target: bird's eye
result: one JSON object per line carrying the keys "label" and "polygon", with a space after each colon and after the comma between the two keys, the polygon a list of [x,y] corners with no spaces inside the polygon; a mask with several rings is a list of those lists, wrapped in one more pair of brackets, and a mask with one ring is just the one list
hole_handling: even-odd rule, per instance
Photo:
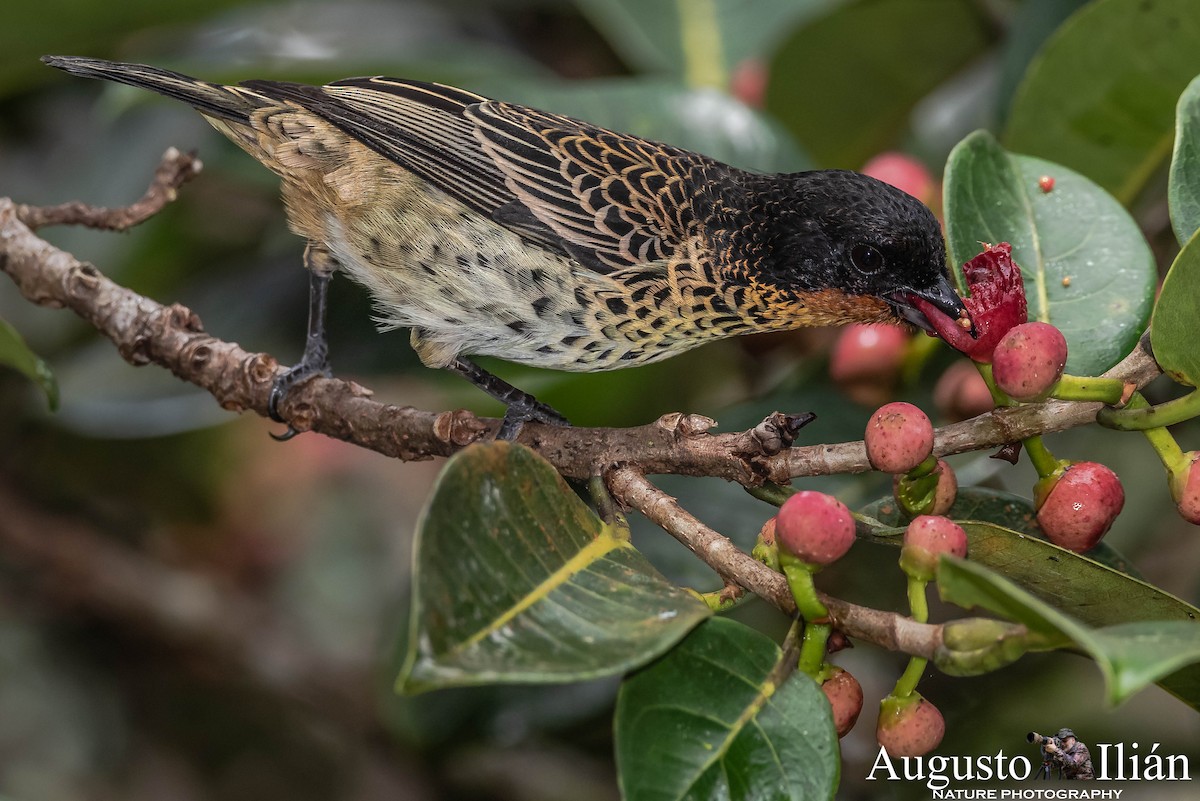
{"label": "bird's eye", "polygon": [[885,266],[885,260],[883,254],[875,247],[865,244],[858,244],[853,247],[850,253],[851,260],[858,269],[865,273],[876,273]]}

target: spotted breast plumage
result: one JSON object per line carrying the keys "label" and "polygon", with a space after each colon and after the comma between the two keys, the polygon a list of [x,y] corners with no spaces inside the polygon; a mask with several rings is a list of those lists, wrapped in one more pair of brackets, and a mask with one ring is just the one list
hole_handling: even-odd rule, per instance
{"label": "spotted breast plumage", "polygon": [[378,77],[348,79],[321,86],[254,80],[226,87],[149,66],[50,55],[43,60],[70,73],[135,85],[187,102],[238,145],[279,175],[291,229],[308,241],[306,261],[313,275],[313,311],[305,356],[277,386],[274,401],[294,382],[327,368],[322,324],[326,283],[333,271],[342,270],[369,289],[382,327],[410,327],[413,345],[425,365],[459,372],[510,406],[505,428],[511,436],[524,420],[560,421],[556,413],[474,365],[466,357],[477,354],[562,370],[595,371],[652,363],[713,339],[746,333],[860,321],[928,323],[912,302],[920,297],[955,317],[966,314],[947,278],[944,245],[937,220],[919,201],[874,179],[839,169],[770,176],[747,172],[688,151],[439,84]]}

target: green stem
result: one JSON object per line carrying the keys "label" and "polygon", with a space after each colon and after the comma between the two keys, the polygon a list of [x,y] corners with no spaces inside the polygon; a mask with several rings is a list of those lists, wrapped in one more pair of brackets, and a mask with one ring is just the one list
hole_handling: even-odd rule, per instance
{"label": "green stem", "polygon": [[1195,390],[1184,396],[1152,407],[1139,393],[1122,409],[1103,408],[1097,416],[1097,421],[1102,425],[1112,429],[1126,431],[1141,431],[1173,425],[1200,416],[1200,390]]}
{"label": "green stem", "polygon": [[805,626],[799,659],[799,670],[816,679],[824,664],[827,642],[832,630],[832,626],[828,624],[810,624]]}
{"label": "green stem", "polygon": [[795,494],[796,490],[792,488],[769,482],[759,487],[745,487],[746,491],[752,496],[767,503],[777,506],[781,506],[791,495]]}
{"label": "green stem", "polygon": [[925,460],[905,474],[905,478],[912,479],[919,479],[930,475],[937,468],[937,457],[933,455],[929,455]]}
{"label": "green stem", "polygon": [[893,697],[904,698],[910,697],[914,693],[927,664],[927,659],[919,657],[911,657],[904,672],[898,680],[892,693]]}
{"label": "green stem", "polygon": [[1033,436],[1023,441],[1027,453],[1040,478],[1047,478],[1060,469],[1062,462],[1054,457],[1052,453],[1048,450],[1040,436]]}
{"label": "green stem", "polygon": [[829,615],[828,610],[818,597],[813,581],[812,569],[793,557],[787,558],[781,552],[781,565],[800,614],[806,622],[821,621],[828,619]]}
{"label": "green stem", "polygon": [[928,581],[910,577],[908,578],[907,591],[910,608],[913,619],[919,623],[926,623],[928,619],[928,605],[926,589]]}
{"label": "green stem", "polygon": [[603,478],[597,475],[590,478],[587,484],[589,494],[601,520],[613,528],[613,534],[619,539],[628,542],[632,536],[627,520],[616,504],[605,484]]}
{"label": "green stem", "polygon": [[[1164,423],[1163,426],[1142,429],[1143,434],[1158,456],[1169,473],[1176,474],[1186,468],[1188,459],[1177,442]],[[1125,408],[1140,412],[1149,412],[1156,408],[1151,406],[1140,393],[1135,393]],[[1181,400],[1200,396],[1200,391],[1195,391]]]}
{"label": "green stem", "polygon": [[990,391],[994,404],[998,407],[1014,406],[1017,403],[1007,396],[1007,395],[997,388],[993,376],[992,364],[977,362],[975,364],[980,374],[984,379]]}
{"label": "green stem", "polygon": [[1051,392],[1051,397],[1071,401],[1098,401],[1111,405],[1115,405],[1121,402],[1126,390],[1126,383],[1119,379],[1095,377],[1081,377],[1064,374]]}
{"label": "green stem", "polygon": [[688,592],[703,602],[714,612],[723,612],[728,611],[740,605],[750,596],[744,592],[732,595],[722,590],[701,593],[695,589],[687,588]]}

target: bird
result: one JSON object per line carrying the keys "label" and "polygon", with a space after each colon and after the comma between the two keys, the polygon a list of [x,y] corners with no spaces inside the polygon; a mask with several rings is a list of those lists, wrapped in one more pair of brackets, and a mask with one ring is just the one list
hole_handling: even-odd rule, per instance
{"label": "bird", "polygon": [[937,219],[921,201],[889,185],[854,171],[831,169],[778,174],[753,173],[677,147],[438,83],[378,76],[349,78],[318,86],[271,80],[247,80],[233,86],[211,83],[162,68],[83,57],[45,56],[42,62],[74,75],[132,85],[190,104],[214,127],[279,177],[290,229],[307,241],[304,260],[310,276],[309,323],[303,357],[271,387],[270,413],[283,423],[277,407],[290,388],[315,374],[330,374],[324,319],[329,279],[341,271],[368,290],[380,329],[409,328],[413,349],[425,366],[455,371],[507,406],[498,437],[515,438],[526,422],[568,424],[557,411],[478,366],[470,357],[481,356],[566,371],[599,371],[650,364],[714,340],[743,334],[858,322],[889,322],[933,331],[919,307],[923,301],[962,321],[970,318],[949,277],[944,239]]}

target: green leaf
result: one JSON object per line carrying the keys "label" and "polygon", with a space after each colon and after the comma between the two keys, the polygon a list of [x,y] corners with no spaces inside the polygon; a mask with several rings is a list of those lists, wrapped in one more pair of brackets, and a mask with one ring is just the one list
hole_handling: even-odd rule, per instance
{"label": "green leaf", "polygon": [[[1193,622],[1200,620],[1199,609],[1127,573],[1124,559],[1115,551],[1099,551],[1109,565],[1062,548],[1022,532],[1034,528],[1030,510],[1021,499],[976,488],[964,489],[949,515],[962,525],[968,537],[968,559],[993,570],[1047,604],[1088,624],[1097,627],[1136,622],[1172,621]],[[863,509],[863,513],[877,520],[884,528],[866,534],[869,540],[898,547],[902,542],[894,525],[902,524],[893,501],[885,499]],[[1200,709],[1200,666],[1191,665],[1159,681],[1160,685],[1194,708]],[[963,512],[1003,521],[1017,530],[991,522],[963,520]]]}
{"label": "green leaf", "polygon": [[481,92],[552,112],[569,115],[613,130],[630,133],[697,152],[742,168],[768,172],[788,172],[809,168],[810,162],[779,124],[719,90],[708,88],[688,88],[675,81],[644,78],[635,79],[601,79],[567,83],[504,78],[493,85],[486,81],[473,81],[472,88]]}
{"label": "green leaf", "polygon": [[838,743],[828,702],[817,684],[805,674],[794,673],[796,654],[784,655],[772,640],[732,620],[717,617],[704,623],[661,660],[627,679],[619,692],[614,726],[619,779],[624,801],[672,800],[831,799],[841,774]]}
{"label": "green leaf", "polygon": [[[980,242],[1010,242],[1024,276],[1030,319],[1051,322],[1063,331],[1070,347],[1066,370],[1077,375],[1097,375],[1115,364],[1133,348],[1149,317],[1157,275],[1154,258],[1136,223],[1116,200],[1085,177],[1066,168],[1036,158],[1006,152],[989,133],[977,131],[958,144],[949,157],[944,181],[947,236],[951,262],[959,266],[981,252]],[[1043,174],[1055,179],[1053,191],[1043,192],[1037,184]]]}
{"label": "green leaf", "polygon": [[1200,232],[1196,233],[1178,254],[1165,279],[1155,308],[1151,326],[1151,343],[1156,361],[1173,380],[1191,386],[1200,386],[1200,350],[1196,346],[1196,323],[1200,315]]}
{"label": "green leaf", "polygon": [[756,0],[751,9],[741,0],[577,0],[577,4],[627,62],[645,72],[667,72],[684,79],[688,86],[723,88],[727,86],[733,69],[745,59],[765,56],[782,35],[803,19],[844,0]]}
{"label": "green leaf", "polygon": [[906,130],[910,111],[927,94],[981,54],[989,38],[988,23],[971,0],[872,0],[847,4],[798,30],[780,46],[772,63],[766,107],[786,125],[822,167],[857,168],[875,154],[893,145]]}
{"label": "green leaf", "polygon": [[1049,40],[1029,69],[1012,105],[1004,141],[1011,149],[1048,159],[1081,171],[1128,205],[1170,157],[1176,99],[1200,69],[1200,4],[1192,0],[1098,0],[1071,17]]}
{"label": "green leaf", "polygon": [[1047,644],[1059,646],[1072,643],[1087,652],[1104,673],[1110,703],[1119,703],[1147,685],[1181,669],[1200,663],[1200,621],[1156,621],[1121,624],[1098,629],[1089,628],[976,562],[946,557],[938,570],[938,589],[942,599],[967,608],[980,607],[1022,623],[1046,638]]}
{"label": "green leaf", "polygon": [[412,613],[408,656],[397,687],[403,692],[418,692],[450,686],[507,682],[568,682],[624,672],[663,653],[710,613],[706,605],[668,582],[629,544],[627,530],[604,523],[573,493],[549,463],[526,447],[504,441],[470,446],[448,461],[419,520],[415,544]]}
{"label": "green leaf", "polygon": [[59,403],[59,392],[57,382],[48,365],[30,350],[16,329],[0,318],[0,365],[7,366],[20,372],[41,387],[46,396],[49,407],[52,411],[57,410]]}
{"label": "green leaf", "polygon": [[[955,520],[985,522],[1010,531],[1047,540],[1036,520],[1036,510],[1031,499],[1003,491],[981,487],[965,487],[959,489],[955,502],[946,515]],[[872,518],[888,527],[905,527],[908,522],[892,496],[888,495],[861,509],[860,513]],[[1087,558],[1136,579],[1142,579],[1136,568],[1118,551],[1103,541],[1087,553]],[[877,542],[885,541],[899,547],[901,531],[893,528],[889,531],[873,535],[872,539]],[[1034,559],[1035,552],[1029,551],[1027,555]],[[1001,549],[1010,547],[1000,542]],[[1019,543],[1011,547],[1021,548]]]}
{"label": "green leaf", "polygon": [[1181,246],[1186,244],[1200,227],[1200,77],[1196,77],[1179,98],[1176,111],[1175,141],[1169,176],[1168,196],[1170,216],[1176,237]]}

